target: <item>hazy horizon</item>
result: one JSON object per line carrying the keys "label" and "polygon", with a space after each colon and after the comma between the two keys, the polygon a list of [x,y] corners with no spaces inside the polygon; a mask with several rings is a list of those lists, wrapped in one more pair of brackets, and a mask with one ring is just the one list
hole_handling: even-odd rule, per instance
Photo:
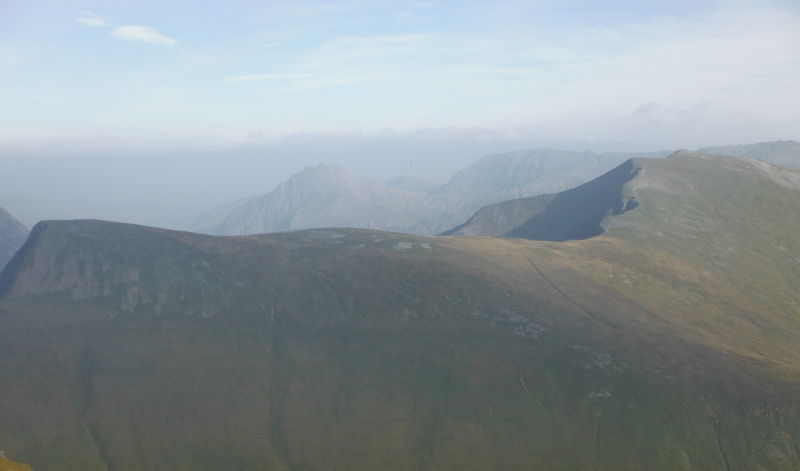
{"label": "hazy horizon", "polygon": [[0,9],[0,204],[29,224],[50,216],[122,218],[177,228],[205,210],[248,195],[265,193],[304,167],[328,163],[339,164],[355,174],[384,180],[404,174],[443,181],[486,154],[545,147],[569,150],[641,152],[800,139],[800,5],[787,1],[553,2],[315,2],[126,2],[85,0],[30,2],[11,0]]}

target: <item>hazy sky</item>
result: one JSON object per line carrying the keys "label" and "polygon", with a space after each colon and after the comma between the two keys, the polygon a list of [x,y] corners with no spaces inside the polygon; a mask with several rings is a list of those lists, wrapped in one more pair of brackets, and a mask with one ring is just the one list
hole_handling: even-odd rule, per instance
{"label": "hazy sky", "polygon": [[[755,133],[777,125],[784,134],[800,124],[800,5],[795,1],[506,1],[477,2],[361,1],[222,1],[1,0],[0,5],[0,123],[3,141],[25,145],[37,138],[135,142],[204,139],[234,142],[298,132],[374,132],[389,128],[401,132],[425,128],[468,127],[556,134],[563,138],[659,141],[658,127],[690,113],[704,117],[714,141],[718,126],[756,127]],[[737,120],[729,115],[748,114]]]}
{"label": "hazy sky", "polygon": [[[266,192],[303,166],[337,162],[358,174],[386,178],[405,173],[444,179],[486,153],[545,146],[579,150],[665,150],[800,138],[800,1],[725,1],[641,0],[619,1],[371,1],[139,0],[0,0],[0,174],[0,207],[50,207],[51,212],[29,211],[26,220],[63,215],[85,218],[86,211],[53,211],[53,201],[71,200],[112,206],[102,215],[115,214],[114,198],[134,205],[199,209],[237,197]],[[91,159],[119,159],[120,166],[93,164]],[[63,160],[62,164],[24,162],[42,158]]]}

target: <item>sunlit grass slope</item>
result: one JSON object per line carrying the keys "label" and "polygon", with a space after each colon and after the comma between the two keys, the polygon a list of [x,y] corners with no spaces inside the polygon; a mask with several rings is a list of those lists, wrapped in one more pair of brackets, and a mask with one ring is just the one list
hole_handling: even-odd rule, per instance
{"label": "sunlit grass slope", "polygon": [[96,221],[40,223],[0,279],[0,446],[41,470],[471,470],[503,469],[620,470],[800,469],[800,311],[796,289],[800,280],[799,174],[752,162],[686,153],[663,160],[633,160],[611,193],[639,205],[597,221],[607,232],[584,241],[552,242],[494,238],[422,237],[373,231],[336,229],[222,238]]}
{"label": "sunlit grass slope", "polygon": [[0,452],[0,471],[32,471],[30,466],[20,463],[14,462],[9,460],[5,457],[4,453]]}

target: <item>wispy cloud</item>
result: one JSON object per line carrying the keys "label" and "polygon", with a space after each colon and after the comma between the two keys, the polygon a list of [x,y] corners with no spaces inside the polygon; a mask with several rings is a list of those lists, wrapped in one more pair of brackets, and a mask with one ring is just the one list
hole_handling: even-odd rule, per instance
{"label": "wispy cloud", "polygon": [[461,75],[486,75],[509,76],[524,76],[539,72],[539,71],[535,69],[513,68],[457,68],[453,69],[448,69],[444,71],[446,73]]}
{"label": "wispy cloud", "polygon": [[105,19],[91,12],[87,12],[76,18],[76,21],[84,25],[88,26],[97,27],[105,26],[109,23]]}
{"label": "wispy cloud", "polygon": [[166,46],[173,46],[177,43],[176,39],[160,34],[152,27],[141,25],[124,25],[117,28],[110,33],[112,37],[123,40],[130,41],[142,42],[155,45]]}
{"label": "wispy cloud", "polygon": [[366,73],[364,74],[354,74],[338,76],[331,76],[299,81],[294,88],[298,90],[322,88],[360,83],[392,80],[398,78],[391,75],[386,74]]}
{"label": "wispy cloud", "polygon": [[255,81],[278,80],[293,80],[297,79],[308,78],[312,76],[312,74],[304,73],[295,73],[293,74],[258,74],[248,75],[229,77],[222,80],[224,82],[236,82]]}

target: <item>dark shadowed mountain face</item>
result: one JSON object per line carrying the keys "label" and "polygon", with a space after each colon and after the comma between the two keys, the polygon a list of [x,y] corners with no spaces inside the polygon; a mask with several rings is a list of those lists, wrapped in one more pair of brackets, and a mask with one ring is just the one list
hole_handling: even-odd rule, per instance
{"label": "dark shadowed mountain face", "polygon": [[[612,227],[618,227],[635,224],[635,220],[628,217],[616,217],[639,206],[639,199],[635,190],[640,186],[640,181],[648,181],[645,172],[646,165],[655,166],[684,161],[693,156],[699,156],[724,168],[735,168],[736,159],[718,159],[710,155],[681,151],[661,163],[649,160],[634,159],[623,164],[607,174],[571,190],[555,194],[512,200],[484,207],[464,224],[442,234],[445,235],[484,236],[502,236],[538,240],[561,241],[593,237]],[[796,178],[796,171],[743,159],[741,165],[748,169],[758,169],[762,172],[792,181]],[[698,181],[698,188],[692,187],[690,191],[697,192],[703,188],[702,181]],[[710,168],[708,177],[712,178],[716,169]],[[679,214],[684,210],[675,209]]]}
{"label": "dark shadowed mountain face", "polygon": [[639,170],[635,165],[633,160],[629,160],[615,169],[595,179],[576,188],[555,194],[537,196],[508,201],[485,207],[480,210],[463,225],[442,234],[443,235],[501,236],[550,241],[564,241],[574,239],[586,239],[603,233],[602,221],[613,215],[618,215],[639,205],[634,197],[622,195],[623,185],[635,177]]}
{"label": "dark shadowed mountain face", "polygon": [[800,169],[800,143],[793,141],[777,141],[773,142],[766,142],[755,144],[701,148],[697,152],[719,155],[723,155],[748,158],[788,168]]}
{"label": "dark shadowed mountain face", "polygon": [[4,209],[0,207],[0,271],[23,244],[28,234],[27,228],[20,223]]}
{"label": "dark shadowed mountain face", "polygon": [[753,161],[682,152],[668,159],[635,159],[599,193],[605,200],[635,198],[639,206],[601,220],[605,233],[583,240],[549,242],[502,238],[428,237],[354,229],[316,230],[243,237],[216,237],[95,221],[44,222],[37,226],[0,278],[0,444],[16,460],[31,463],[36,470],[372,470],[377,469],[782,470],[800,467],[800,272],[800,173]]}
{"label": "dark shadowed mountain face", "polygon": [[438,192],[423,202],[424,206],[437,210],[439,214],[412,227],[409,232],[428,235],[437,234],[467,220],[478,209],[488,204],[519,198],[559,192],[575,187],[601,175],[631,158],[638,157],[658,158],[667,156],[669,152],[638,154],[578,152],[541,149],[530,151],[521,151],[485,157],[466,169],[458,173]]}
{"label": "dark shadowed mountain face", "polygon": [[667,152],[644,154],[602,154],[541,149],[488,156],[458,173],[445,185],[414,177],[400,177],[383,184],[373,180],[357,178],[340,167],[329,165],[305,169],[267,195],[229,204],[211,211],[196,220],[192,231],[221,235],[240,235],[326,227],[352,227],[378,229],[426,235],[433,235],[461,223],[482,206],[511,199],[560,191],[575,187],[602,174],[633,157],[666,157]]}

